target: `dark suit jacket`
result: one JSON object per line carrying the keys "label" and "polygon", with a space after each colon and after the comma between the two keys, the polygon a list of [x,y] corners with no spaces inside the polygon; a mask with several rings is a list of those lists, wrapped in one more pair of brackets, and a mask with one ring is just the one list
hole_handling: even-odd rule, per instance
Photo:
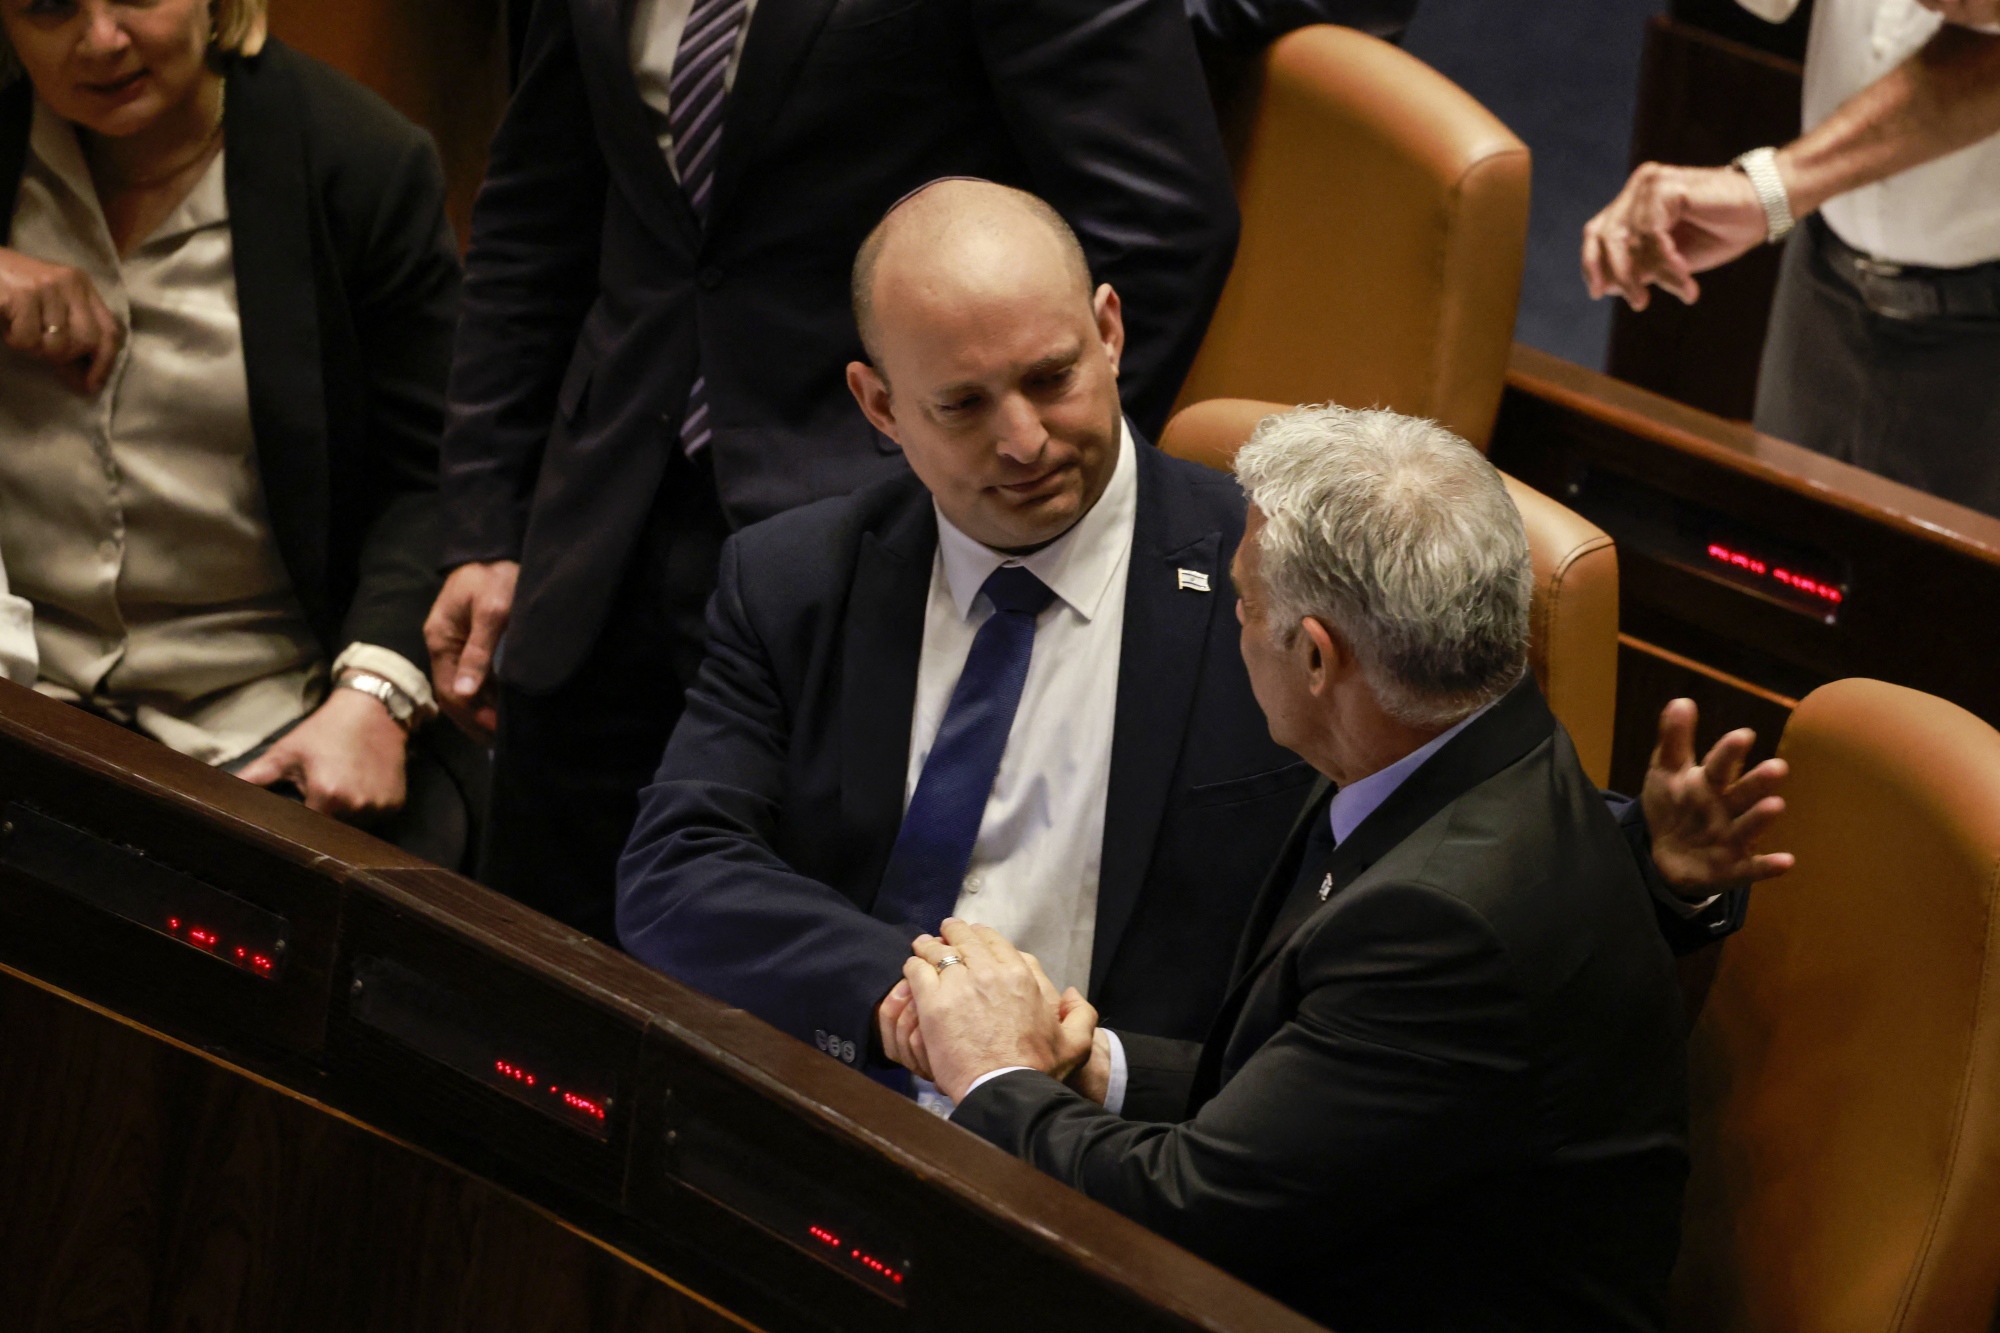
{"label": "dark suit jacket", "polygon": [[953,1120],[1343,1332],[1495,1329],[1661,1329],[1686,1164],[1683,1025],[1672,967],[1626,843],[1530,678],[1435,755],[1319,865],[1303,866],[1304,820],[1258,898],[1233,986],[1193,1078],[1188,1121],[1169,1124],[1122,1120],[1037,1072],[1007,1073],[977,1088],[957,1109]]}
{"label": "dark suit jacket", "polygon": [[1187,17],[1201,44],[1243,51],[1259,50],[1295,29],[1316,24],[1336,24],[1355,28],[1391,41],[1399,41],[1415,14],[1419,0],[1184,0]]}
{"label": "dark suit jacket", "polygon": [[975,175],[1031,188],[1073,224],[1099,278],[1120,289],[1130,330],[1121,383],[1135,419],[1151,430],[1163,424],[1227,274],[1237,233],[1234,193],[1179,0],[761,0],[754,11],[728,106],[706,230],[697,222],[662,153],[629,64],[629,2],[550,0],[535,6],[518,89],[496,140],[475,218],[445,444],[446,563],[515,558],[523,562],[501,673],[530,691],[559,685],[589,651],[659,490],[697,365],[707,381],[717,493],[733,525],[865,486],[904,469],[899,452],[861,417],[844,384],[844,365],[863,356],[849,308],[849,270],[860,241],[894,200],[939,175]]}
{"label": "dark suit jacket", "polygon": [[[922,635],[937,538],[933,502],[912,475],[751,526],[729,540],[710,617],[710,652],[642,807],[619,873],[620,942],[642,960],[824,1048],[827,1036],[858,1065],[868,1051],[872,1012],[909,957],[909,932],[868,915],[901,820]],[[1198,1039],[1221,1001],[1234,948],[1270,851],[1280,845],[1315,777],[1306,765],[1271,741],[1241,665],[1227,567],[1244,525],[1244,501],[1233,479],[1138,444],[1138,504],[1126,601],[1090,990],[1106,1024],[1164,1037]],[[1212,593],[1179,590],[1179,568],[1207,572]]]}
{"label": "dark suit jacket", "polygon": [[[330,656],[356,640],[389,647],[423,668],[429,663],[421,628],[438,588],[437,453],[460,277],[455,240],[445,219],[443,175],[431,139],[373,94],[332,68],[271,40],[257,58],[231,58],[227,71],[225,179],[249,398],[259,469],[275,540],[308,618]],[[31,90],[25,78],[0,94],[0,244],[11,227],[32,117]]]}

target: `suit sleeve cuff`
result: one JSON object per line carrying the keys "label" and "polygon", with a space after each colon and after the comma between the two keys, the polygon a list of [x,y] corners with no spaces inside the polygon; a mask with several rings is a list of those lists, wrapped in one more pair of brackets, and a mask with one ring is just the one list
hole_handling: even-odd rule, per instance
{"label": "suit sleeve cuff", "polygon": [[1020,1071],[1035,1072],[1029,1066],[1009,1066],[990,1071],[976,1078],[968,1088],[964,1097],[959,1099],[959,1105],[967,1100],[984,1084],[1008,1073]]}
{"label": "suit sleeve cuff", "polygon": [[436,701],[427,675],[403,655],[385,647],[362,643],[352,643],[333,662],[331,676],[337,681],[342,672],[350,669],[376,675],[388,681],[409,698],[417,706],[419,717],[426,717],[436,711]]}

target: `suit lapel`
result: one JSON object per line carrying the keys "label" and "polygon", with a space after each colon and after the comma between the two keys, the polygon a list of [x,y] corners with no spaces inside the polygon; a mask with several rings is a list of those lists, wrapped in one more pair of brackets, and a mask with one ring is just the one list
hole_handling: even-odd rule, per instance
{"label": "suit lapel", "polygon": [[[1166,804],[1170,798],[1207,643],[1218,607],[1230,605],[1220,555],[1222,533],[1193,517],[1165,460],[1134,431],[1138,495],[1126,593],[1090,982],[1091,993],[1097,993],[1129,923],[1150,866]],[[1178,569],[1206,573],[1212,593],[1180,589]]]}
{"label": "suit lapel", "polygon": [[24,77],[18,77],[12,85],[0,90],[0,245],[6,244],[9,238],[21,181],[24,171],[32,122],[33,104],[32,84]]}
{"label": "suit lapel", "polygon": [[298,111],[274,49],[260,57],[232,59],[227,74],[225,181],[250,411],[262,484],[275,540],[298,596],[323,637],[333,628],[332,608],[326,604],[326,546],[331,504],[315,226]]}
{"label": "suit lapel", "polygon": [[1530,672],[1511,691],[1410,776],[1335,849],[1326,866],[1332,885],[1324,897],[1311,891],[1293,895],[1280,910],[1248,972],[1254,974],[1312,914],[1443,809],[1476,786],[1508,767],[1553,734],[1554,721]]}
{"label": "suit lapel", "polygon": [[809,47],[835,5],[837,0],[760,0],[750,19],[749,29],[727,103],[709,215],[712,225],[722,219],[740,185],[747,165],[790,90]]}
{"label": "suit lapel", "polygon": [[692,254],[700,250],[702,230],[661,149],[648,107],[641,96],[632,67],[630,45],[633,0],[571,0],[575,38],[600,131],[607,143],[606,159],[633,210],[665,241]]}
{"label": "suit lapel", "polygon": [[937,534],[935,515],[928,492],[913,483],[910,498],[878,531],[863,534],[847,604],[843,642],[841,705],[841,798],[845,828],[858,845],[874,849],[860,882],[874,888],[879,882],[901,823],[915,697]]}
{"label": "suit lapel", "polygon": [[1325,899],[1309,884],[1299,884],[1300,861],[1310,819],[1327,817],[1326,785],[1319,786],[1262,889],[1246,935],[1234,982],[1211,1030],[1198,1065],[1192,1104],[1197,1107],[1220,1088],[1223,1062],[1234,1041],[1244,1007],[1262,974],[1302,925],[1436,814],[1549,739],[1556,725],[1530,672],[1488,712],[1431,757],[1335,849],[1326,866],[1334,881]]}

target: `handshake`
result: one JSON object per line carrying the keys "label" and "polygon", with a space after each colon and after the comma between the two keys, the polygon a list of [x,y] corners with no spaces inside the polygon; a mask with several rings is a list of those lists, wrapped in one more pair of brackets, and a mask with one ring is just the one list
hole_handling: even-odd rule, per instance
{"label": "handshake", "polygon": [[903,977],[878,1007],[878,1032],[885,1055],[936,1085],[953,1102],[961,1101],[984,1074],[1025,1067],[1054,1076],[1101,1105],[1106,1098],[1111,1066],[1109,1037],[1097,1027],[1097,1012],[1073,986],[1059,994],[1037,960],[988,927],[949,917],[942,925],[943,939],[927,934],[916,937]]}

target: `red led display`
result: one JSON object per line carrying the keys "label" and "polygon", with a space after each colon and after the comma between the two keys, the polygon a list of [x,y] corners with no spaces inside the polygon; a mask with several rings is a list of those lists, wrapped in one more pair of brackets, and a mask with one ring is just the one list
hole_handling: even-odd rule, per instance
{"label": "red led display", "polygon": [[523,1089],[533,1089],[556,1099],[573,1113],[601,1123],[607,1120],[605,1105],[601,1099],[587,1097],[538,1078],[533,1072],[516,1063],[498,1059],[494,1063],[495,1073]]}
{"label": "red led display", "polygon": [[807,1227],[812,1238],[829,1248],[837,1255],[845,1250],[845,1257],[883,1279],[898,1286],[904,1281],[904,1274],[893,1266],[882,1262],[859,1248],[845,1247],[838,1236],[825,1228],[815,1224]]}
{"label": "red led display", "polygon": [[1767,578],[1796,592],[1801,593],[1829,607],[1840,605],[1845,600],[1841,590],[1831,584],[1776,566],[1754,556],[1719,543],[1710,542],[1706,547],[1709,560],[1759,578]]}
{"label": "red led display", "polygon": [[168,916],[166,924],[166,933],[185,944],[217,956],[243,970],[267,977],[275,975],[276,960],[264,950],[267,946],[255,942],[243,945],[225,945],[218,929],[184,920],[178,916]]}

